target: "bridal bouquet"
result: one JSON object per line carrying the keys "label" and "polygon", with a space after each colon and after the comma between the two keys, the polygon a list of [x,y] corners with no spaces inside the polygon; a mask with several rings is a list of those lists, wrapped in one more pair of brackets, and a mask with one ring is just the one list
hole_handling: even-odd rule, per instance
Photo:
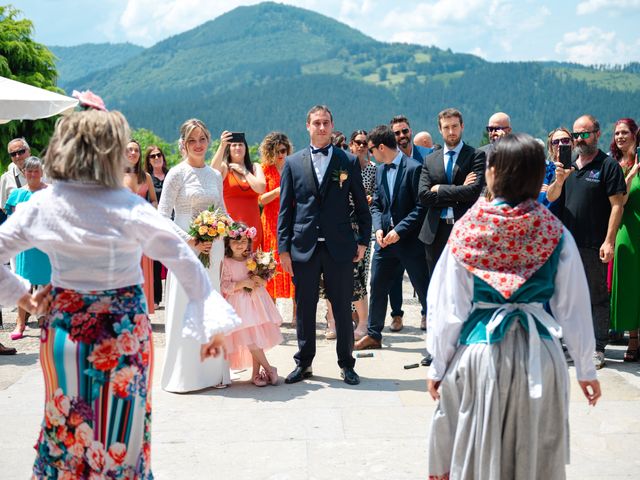
{"label": "bridal bouquet", "polygon": [[263,251],[259,248],[255,253],[251,254],[247,261],[247,267],[250,273],[250,277],[258,277],[267,281],[273,278],[276,274],[277,261],[276,260],[273,251]]}
{"label": "bridal bouquet", "polygon": [[[188,231],[189,235],[193,237],[200,242],[209,242],[217,240],[227,235],[231,221],[229,217],[218,209],[211,206],[208,209],[201,212],[195,217],[190,226]],[[207,269],[210,265],[209,253],[200,253],[198,257]]]}

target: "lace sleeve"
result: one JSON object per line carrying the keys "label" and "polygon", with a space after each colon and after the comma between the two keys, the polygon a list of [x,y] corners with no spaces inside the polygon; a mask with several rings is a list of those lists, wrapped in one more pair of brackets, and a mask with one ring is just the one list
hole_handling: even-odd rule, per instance
{"label": "lace sleeve", "polygon": [[[178,167],[173,167],[167,174],[164,181],[162,193],[158,207],[158,212],[163,216],[170,219],[175,208],[177,199],[180,192],[184,185],[184,180],[182,170]],[[188,242],[191,238],[188,234],[173,222],[172,223],[177,234],[184,240]]]}

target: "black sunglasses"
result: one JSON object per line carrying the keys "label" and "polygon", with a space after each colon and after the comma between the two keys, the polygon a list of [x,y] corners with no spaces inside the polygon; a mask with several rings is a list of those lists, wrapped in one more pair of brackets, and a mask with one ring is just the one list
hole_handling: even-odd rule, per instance
{"label": "black sunglasses", "polygon": [[409,131],[410,132],[409,128],[405,128],[400,130],[394,131],[394,134],[396,137],[402,135],[400,134],[408,135]]}
{"label": "black sunglasses", "polygon": [[285,147],[281,147],[283,148],[279,148],[277,151],[278,154],[286,154],[288,153],[288,149]]}
{"label": "black sunglasses", "polygon": [[571,136],[575,139],[581,138],[582,139],[587,139],[589,138],[591,134],[593,134],[597,132],[597,130],[593,130],[595,131],[577,132],[572,132]]}
{"label": "black sunglasses", "polygon": [[506,128],[505,127],[495,126],[487,126],[485,127],[487,132],[490,133],[498,131],[502,131]]}
{"label": "black sunglasses", "polygon": [[552,140],[551,143],[554,146],[556,146],[560,144],[564,145],[568,145],[571,144],[571,138],[567,137],[562,137],[564,138],[556,139]]}
{"label": "black sunglasses", "polygon": [[9,154],[12,158],[13,157],[20,155],[23,155],[27,150],[23,148],[12,152],[9,152]]}
{"label": "black sunglasses", "polygon": [[361,147],[367,147],[367,142],[365,141],[354,140],[354,143]]}
{"label": "black sunglasses", "polygon": [[160,158],[163,156],[162,153],[158,153],[154,154],[150,154],[149,156],[149,159],[153,159]]}
{"label": "black sunglasses", "polygon": [[369,153],[372,154],[373,154],[373,151],[379,147],[377,146],[372,147],[368,148]]}

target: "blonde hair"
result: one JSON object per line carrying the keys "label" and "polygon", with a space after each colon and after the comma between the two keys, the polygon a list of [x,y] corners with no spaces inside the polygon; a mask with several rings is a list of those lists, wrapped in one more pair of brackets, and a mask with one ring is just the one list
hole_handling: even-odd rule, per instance
{"label": "blonde hair", "polygon": [[126,160],[125,153],[130,135],[129,126],[123,114],[117,111],[105,112],[91,109],[86,111],[74,112],[67,116],[60,117],[56,123],[55,130],[49,144],[45,158],[45,174],[47,178],[62,180],[76,180],[86,182],[96,182],[110,188],[122,188],[122,177]]}
{"label": "blonde hair", "polygon": [[192,133],[196,128],[200,128],[204,134],[207,139],[208,143],[211,143],[211,135],[204,122],[198,119],[194,118],[187,120],[181,125],[180,130],[180,136],[179,143],[181,152],[184,152],[185,157],[188,153],[187,148],[187,140]]}
{"label": "blonde hair", "polygon": [[271,132],[265,136],[259,147],[261,159],[261,163],[264,165],[273,165],[277,156],[277,148],[281,145],[287,148],[287,155],[292,154],[293,147],[289,139],[284,133],[278,132]]}

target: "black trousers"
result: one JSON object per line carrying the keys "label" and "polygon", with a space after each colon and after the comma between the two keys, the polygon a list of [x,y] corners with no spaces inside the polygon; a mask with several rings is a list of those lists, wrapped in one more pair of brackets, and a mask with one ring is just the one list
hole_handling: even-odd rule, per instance
{"label": "black trousers", "polygon": [[437,262],[445,247],[451,232],[453,224],[448,224],[444,221],[440,220],[440,222],[434,239],[431,244],[425,244],[425,253],[428,271],[429,271],[429,279],[432,278],[434,269]]}
{"label": "black trousers", "polygon": [[303,368],[311,366],[316,352],[316,317],[319,294],[319,284],[321,272],[323,273],[326,297],[331,303],[335,321],[337,338],[336,345],[338,364],[341,368],[353,367],[355,363],[352,353],[354,340],[351,310],[351,304],[353,289],[353,261],[338,262],[332,258],[323,242],[318,242],[312,257],[306,262],[292,262],[294,275],[293,280],[295,287],[295,298],[297,306],[296,321],[298,344],[298,351],[294,356],[297,365]]}

